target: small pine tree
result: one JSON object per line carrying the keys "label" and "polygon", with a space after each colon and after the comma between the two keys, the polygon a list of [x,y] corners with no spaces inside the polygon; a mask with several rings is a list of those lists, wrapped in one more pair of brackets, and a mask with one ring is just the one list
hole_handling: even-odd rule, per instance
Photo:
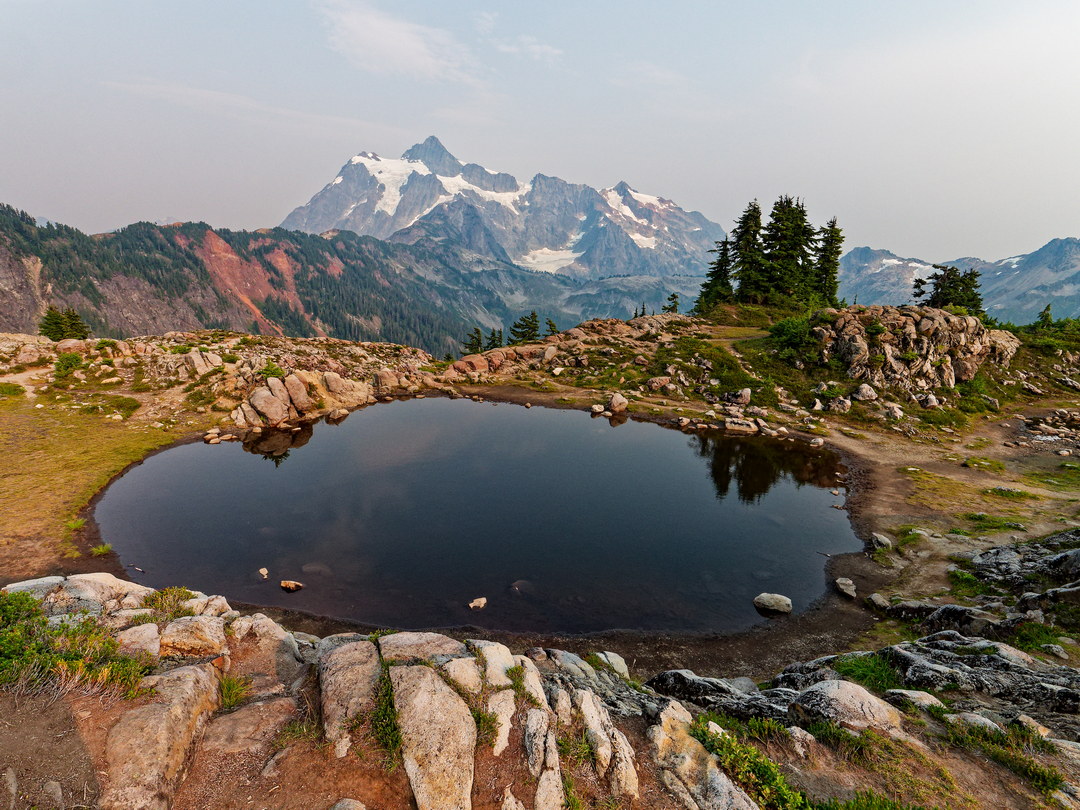
{"label": "small pine tree", "polygon": [[503,329],[497,329],[492,328],[483,349],[488,350],[500,348],[504,345],[503,334]]}
{"label": "small pine tree", "polygon": [[818,231],[818,240],[815,258],[815,292],[829,306],[837,305],[839,265],[839,261],[842,254],[844,237],[842,230],[838,227],[836,217],[833,217],[825,226]]}
{"label": "small pine tree", "polygon": [[462,352],[466,355],[477,354],[483,350],[483,335],[479,327],[475,327],[469,334],[463,343],[462,348]]}
{"label": "small pine tree", "polygon": [[732,262],[731,243],[726,237],[723,241],[716,242],[716,248],[709,250],[717,256],[709,265],[710,269],[694,307],[695,311],[701,314],[706,313],[718,304],[728,302],[733,298],[732,278]]}
{"label": "small pine tree", "polygon": [[667,303],[662,308],[662,312],[669,313],[679,313],[680,298],[677,292],[673,292],[667,297]]}
{"label": "small pine tree", "polygon": [[1047,304],[1045,308],[1040,313],[1035,322],[1035,327],[1042,329],[1049,329],[1053,327],[1054,321],[1052,314],[1051,304]]}
{"label": "small pine tree", "polygon": [[549,336],[553,336],[558,335],[560,331],[555,322],[550,318],[546,318],[546,330],[545,337]]}
{"label": "small pine tree", "polygon": [[55,342],[64,339],[65,323],[63,314],[57,307],[50,305],[39,323],[39,334],[46,337]]}
{"label": "small pine tree", "polygon": [[512,324],[510,328],[510,343],[515,344],[527,343],[538,340],[540,336],[540,331],[539,318],[535,310],[530,313],[530,314],[523,316]]}

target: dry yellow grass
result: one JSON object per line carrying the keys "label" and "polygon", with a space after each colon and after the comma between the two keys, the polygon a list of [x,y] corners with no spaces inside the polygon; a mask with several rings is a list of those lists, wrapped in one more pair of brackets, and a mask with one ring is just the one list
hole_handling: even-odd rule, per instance
{"label": "dry yellow grass", "polygon": [[22,397],[0,400],[0,456],[4,461],[0,474],[0,568],[7,578],[30,576],[52,570],[63,553],[71,554],[73,547],[67,540],[72,530],[65,525],[116,473],[153,450],[176,440],[182,433],[109,420],[60,408],[51,402],[41,409]]}

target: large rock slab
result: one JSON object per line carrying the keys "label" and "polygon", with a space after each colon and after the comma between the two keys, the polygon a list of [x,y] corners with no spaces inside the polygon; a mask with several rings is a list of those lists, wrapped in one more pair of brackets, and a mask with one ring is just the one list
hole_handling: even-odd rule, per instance
{"label": "large rock slab", "polygon": [[139,685],[152,692],[151,702],[124,713],[108,733],[105,753],[108,771],[108,786],[98,805],[103,810],[167,810],[180,780],[191,747],[211,714],[219,705],[218,672],[210,663],[175,669],[163,675],[147,676]]}
{"label": "large rock slab", "polygon": [[505,672],[515,666],[514,658],[509,649],[501,643],[470,639],[469,644],[477,653],[478,659],[483,658],[483,672],[486,682],[496,688],[512,686],[510,679]]}
{"label": "large rock slab", "polygon": [[230,713],[214,718],[207,726],[201,745],[201,751],[208,753],[235,754],[265,751],[269,747],[278,731],[297,716],[297,701],[290,697],[281,697],[245,705]]}
{"label": "large rock slab", "polygon": [[476,742],[476,727],[469,709],[460,696],[428,666],[394,666],[390,671],[402,740],[402,751],[405,768],[418,810],[471,810],[471,794],[474,770],[474,753]]}
{"label": "large rock slab", "polygon": [[65,581],[65,576],[49,576],[40,578],[12,583],[0,589],[0,593],[28,593],[38,600],[42,600]]}
{"label": "large rock slab", "polygon": [[128,628],[118,633],[116,637],[119,643],[119,653],[133,656],[142,653],[155,657],[160,656],[160,634],[157,625],[152,623],[147,623]]}
{"label": "large rock slab", "polygon": [[390,661],[431,660],[438,656],[459,657],[468,655],[468,649],[463,643],[437,633],[419,632],[400,632],[380,637],[378,643],[382,659]]}
{"label": "large rock slab", "polygon": [[161,656],[209,657],[218,655],[226,649],[226,639],[224,631],[224,621],[221,617],[205,616],[191,616],[175,619],[167,624],[161,634],[159,652]]}
{"label": "large rock slab", "polygon": [[574,702],[582,716],[587,738],[594,753],[597,773],[602,779],[607,775],[612,795],[619,797],[626,796],[637,797],[639,790],[638,779],[634,763],[634,751],[625,735],[615,726],[606,707],[596,694],[590,690],[578,689],[574,695]]}
{"label": "large rock slab", "polygon": [[333,746],[335,756],[340,758],[346,755],[352,742],[346,725],[350,719],[368,707],[372,701],[381,671],[381,666],[375,644],[365,640],[347,643],[332,649],[320,658],[318,667],[321,692],[321,701],[324,729],[327,738]]}
{"label": "large rock slab", "polygon": [[862,686],[848,681],[838,680],[825,680],[811,686],[801,693],[789,707],[790,716],[796,721],[811,722],[818,720],[830,721],[848,729],[857,730],[873,728],[891,732],[900,730],[902,725],[902,715],[897,709],[872,694]]}
{"label": "large rock slab", "polygon": [[701,743],[689,734],[691,717],[688,711],[676,701],[671,701],[660,713],[657,724],[646,730],[652,745],[652,755],[661,772],[662,781],[677,795],[690,797],[700,810],[758,810],[756,803],[739,787],[735,784],[719,766],[717,758],[708,752]]}
{"label": "large rock slab", "polygon": [[58,615],[85,612],[94,615],[101,615],[104,603],[111,601],[119,602],[130,596],[140,604],[145,596],[155,592],[151,588],[118,578],[109,573],[89,573],[69,576],[55,589],[50,592],[43,601],[43,607],[47,615]]}

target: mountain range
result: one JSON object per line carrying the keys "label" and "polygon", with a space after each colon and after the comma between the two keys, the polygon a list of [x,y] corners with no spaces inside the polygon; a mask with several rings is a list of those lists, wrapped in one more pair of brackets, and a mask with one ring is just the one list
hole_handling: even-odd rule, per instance
{"label": "mountain range", "polygon": [[462,164],[433,136],[405,151],[400,158],[385,158],[371,152],[361,152],[348,161],[333,180],[284,220],[281,227],[315,234],[338,228],[405,244],[450,235],[476,253],[501,262],[581,280],[595,280],[615,275],[664,277],[676,275],[703,275],[707,270],[708,250],[725,235],[723,228],[696,212],[687,212],[668,199],[639,192],[623,182],[601,190],[538,173],[524,184],[509,174],[492,172],[475,163]]}
{"label": "mountain range", "polygon": [[[980,285],[987,313],[1000,320],[1022,324],[1032,322],[1048,303],[1055,317],[1080,317],[1080,238],[1058,238],[1030,253],[1016,255],[995,261],[966,257],[935,263],[954,266],[962,270],[976,269],[980,274]],[[914,278],[925,277],[934,272],[932,262],[898,256],[886,250],[860,247],[850,251],[840,259],[840,296],[850,303],[873,304],[897,304],[911,302]]]}
{"label": "mountain range", "polygon": [[48,304],[76,308],[101,338],[156,334],[171,330],[218,328],[298,336],[325,335],[347,339],[399,342],[421,347],[439,355],[459,350],[461,338],[474,326],[501,329],[532,308],[565,328],[592,317],[626,317],[643,301],[658,309],[671,289],[692,302],[700,284],[700,277],[621,277],[581,281],[549,273],[533,271],[475,253],[451,235],[398,244],[337,229],[314,235],[278,228],[244,231],[214,229],[204,223],[151,224],[137,223],[107,234],[91,235],[54,222],[41,226],[31,216],[7,205],[0,206],[0,331],[36,332],[38,320]]}

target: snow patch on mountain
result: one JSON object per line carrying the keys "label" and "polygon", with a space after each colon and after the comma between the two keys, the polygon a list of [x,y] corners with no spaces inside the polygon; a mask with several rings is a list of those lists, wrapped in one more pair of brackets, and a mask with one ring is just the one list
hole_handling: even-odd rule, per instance
{"label": "snow patch on mountain", "polygon": [[538,248],[518,258],[515,262],[530,269],[545,272],[554,273],[572,264],[583,254],[568,250],[555,250],[547,248]]}

